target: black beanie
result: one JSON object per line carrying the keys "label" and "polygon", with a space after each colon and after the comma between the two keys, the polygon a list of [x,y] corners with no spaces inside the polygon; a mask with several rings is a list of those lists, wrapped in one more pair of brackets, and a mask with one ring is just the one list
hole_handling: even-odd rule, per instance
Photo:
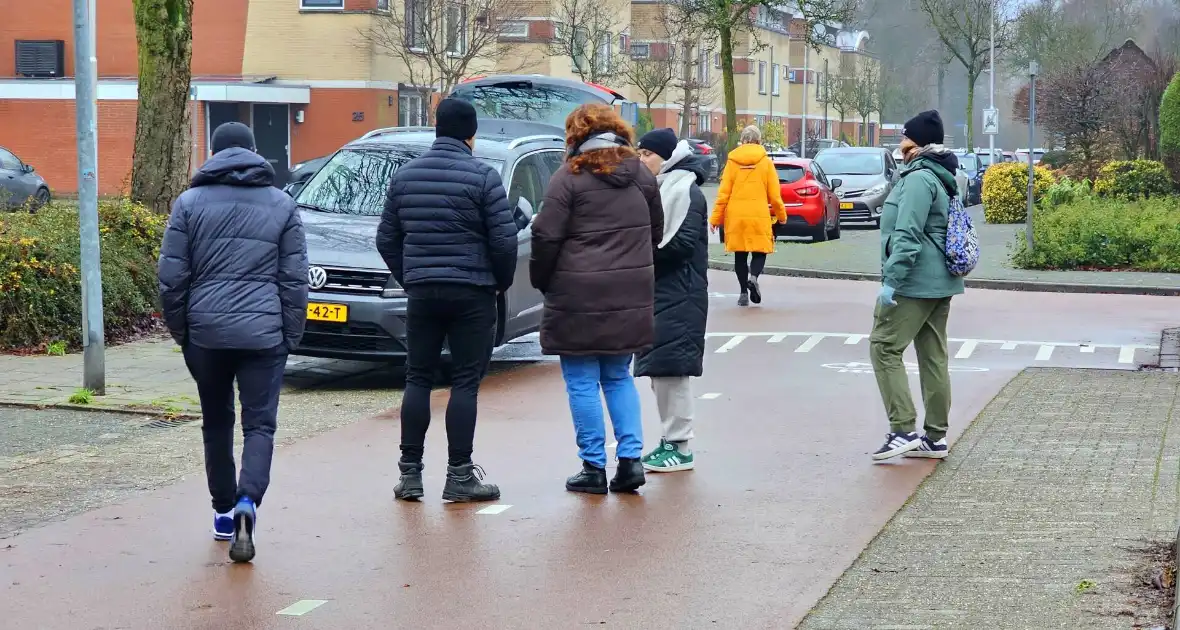
{"label": "black beanie", "polygon": [[255,139],[251,129],[243,123],[237,122],[227,122],[218,126],[213,133],[211,140],[212,153],[215,154],[227,149],[236,147],[256,151]]}
{"label": "black beanie", "polygon": [[913,141],[919,146],[926,146],[932,144],[942,144],[944,140],[944,129],[942,120],[937,110],[929,110],[920,113],[905,122],[903,129],[903,135]]}
{"label": "black beanie", "polygon": [[476,111],[472,104],[463,100],[452,98],[447,98],[440,101],[436,111],[436,137],[445,137],[465,141],[475,136],[478,128]]}
{"label": "black beanie", "polygon": [[646,149],[658,155],[665,160],[670,159],[678,143],[678,139],[675,132],[670,128],[663,128],[650,131],[642,136],[639,141],[637,149]]}

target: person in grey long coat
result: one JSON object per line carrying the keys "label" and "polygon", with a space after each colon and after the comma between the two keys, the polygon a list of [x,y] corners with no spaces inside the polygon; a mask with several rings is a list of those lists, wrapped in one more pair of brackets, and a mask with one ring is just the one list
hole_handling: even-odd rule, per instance
{"label": "person in grey long coat", "polygon": [[[220,125],[212,135],[213,156],[195,173],[190,186],[174,203],[161,247],[158,276],[164,320],[175,342],[182,347],[185,362],[197,385],[202,411],[206,474],[214,510],[214,539],[230,541],[230,559],[245,563],[254,557],[253,527],[269,481],[280,390],[288,353],[297,347],[304,331],[308,289],[308,266],[304,229],[293,199],[273,186],[274,172],[267,160],[256,152],[253,134],[244,124],[233,122]],[[234,393],[236,380],[242,409],[243,452],[240,476],[236,476],[233,447],[235,422]]]}
{"label": "person in grey long coat", "polygon": [[659,445],[641,459],[644,469],[654,472],[672,472],[693,469],[695,457],[688,445],[693,436],[693,398],[690,378],[702,376],[708,305],[707,261],[708,257],[707,202],[699,187],[706,179],[705,159],[695,155],[686,141],[678,141],[672,129],[660,129],[647,133],[639,142],[640,159],[657,175],[664,214],[663,237],[655,253],[655,343],[650,349],[639,354],[636,363],[636,376],[650,376],[664,433]]}

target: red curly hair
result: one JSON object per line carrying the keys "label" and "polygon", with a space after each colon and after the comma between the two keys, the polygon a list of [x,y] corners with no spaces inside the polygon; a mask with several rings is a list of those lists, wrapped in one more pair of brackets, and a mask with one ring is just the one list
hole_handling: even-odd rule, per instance
{"label": "red curly hair", "polygon": [[[611,106],[603,104],[584,104],[575,109],[567,118],[565,123],[567,152],[594,134],[611,132],[633,144],[634,139],[632,130]],[[623,160],[638,155],[630,145],[611,148],[591,151],[568,159],[570,171],[576,174],[585,170],[594,174],[603,175],[612,173]]]}

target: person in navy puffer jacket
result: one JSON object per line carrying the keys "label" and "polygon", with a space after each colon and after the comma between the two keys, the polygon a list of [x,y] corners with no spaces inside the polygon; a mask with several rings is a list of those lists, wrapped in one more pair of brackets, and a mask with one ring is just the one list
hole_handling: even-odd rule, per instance
{"label": "person in navy puffer jacket", "polygon": [[[190,188],[175,201],[163,239],[158,270],[163,316],[174,340],[182,347],[186,365],[197,384],[201,404],[207,481],[214,509],[214,538],[231,541],[229,556],[237,563],[254,558],[253,534],[257,511],[269,482],[280,391],[288,353],[298,346],[304,330],[308,289],[308,266],[304,229],[294,200],[273,186],[274,172],[268,161],[256,152],[253,134],[244,124],[233,122],[220,125],[212,135],[213,156],[195,173]],[[236,379],[242,408],[243,453],[240,477],[235,479],[233,436],[235,423],[234,390]]]}
{"label": "person in navy puffer jacket", "polygon": [[501,494],[497,485],[482,483],[482,470],[472,462],[478,391],[492,354],[497,316],[496,293],[509,290],[515,274],[518,254],[518,229],[498,171],[472,156],[478,124],[475,109],[469,102],[444,98],[436,110],[436,138],[431,148],[393,173],[376,239],[377,248],[394,277],[408,294],[406,382],[401,408],[401,479],[394,489],[395,498],[415,501],[423,496],[422,465],[424,441],[430,421],[430,395],[445,339],[452,358],[451,392],[446,413],[449,458],[443,500],[461,502],[497,500]]}

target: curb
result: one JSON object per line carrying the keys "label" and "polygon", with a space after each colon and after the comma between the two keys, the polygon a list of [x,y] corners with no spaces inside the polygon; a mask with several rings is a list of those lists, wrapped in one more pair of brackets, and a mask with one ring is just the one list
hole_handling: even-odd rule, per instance
{"label": "curb", "polygon": [[77,411],[118,413],[116,414],[145,416],[156,418],[171,418],[191,420],[199,420],[203,417],[197,413],[189,412],[167,413],[155,408],[143,408],[95,405],[86,405],[67,403],[36,403],[5,401],[0,401],[0,407],[10,407],[39,410],[50,409],[61,409]]}
{"label": "curb", "polygon": [[[964,285],[968,288],[993,290],[1062,293],[1107,294],[1166,296],[1171,297],[1180,296],[1180,287],[1069,283],[971,278],[967,278]],[[820,279],[881,282],[880,273],[841,271],[766,266],[763,271],[765,275]],[[733,271],[734,263],[710,259],[708,265],[711,270]]]}

